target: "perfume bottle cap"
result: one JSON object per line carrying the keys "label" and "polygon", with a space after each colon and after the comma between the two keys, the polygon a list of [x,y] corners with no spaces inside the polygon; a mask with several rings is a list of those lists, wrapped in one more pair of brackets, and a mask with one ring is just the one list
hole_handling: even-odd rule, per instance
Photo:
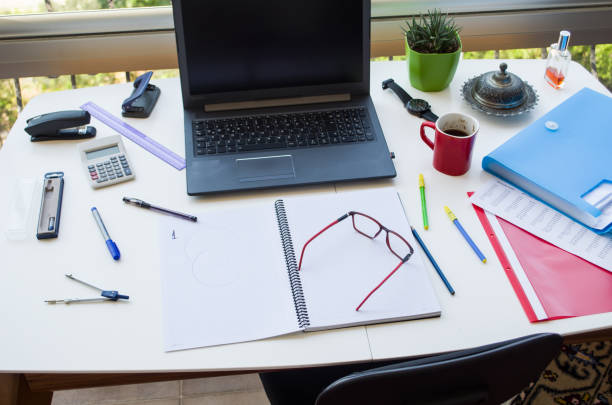
{"label": "perfume bottle cap", "polygon": [[570,33],[569,31],[564,30],[560,32],[560,34],[557,49],[560,51],[565,51],[567,48],[569,43]]}

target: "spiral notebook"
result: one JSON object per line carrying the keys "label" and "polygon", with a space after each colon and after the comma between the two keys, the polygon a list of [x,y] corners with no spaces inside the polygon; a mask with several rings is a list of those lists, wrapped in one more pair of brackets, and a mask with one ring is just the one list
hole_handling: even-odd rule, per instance
{"label": "spiral notebook", "polygon": [[[170,351],[255,340],[292,333],[439,316],[441,311],[419,248],[413,238],[397,192],[391,188],[291,198],[199,213],[197,224],[170,218],[162,218],[159,234],[160,242],[165,350]],[[351,210],[366,213],[405,237],[415,249],[413,256],[356,312],[356,306],[400,261],[389,251],[382,236],[371,240],[357,233],[348,219],[334,226],[313,241],[306,252],[301,271],[297,270],[297,260],[306,241],[331,222]]]}

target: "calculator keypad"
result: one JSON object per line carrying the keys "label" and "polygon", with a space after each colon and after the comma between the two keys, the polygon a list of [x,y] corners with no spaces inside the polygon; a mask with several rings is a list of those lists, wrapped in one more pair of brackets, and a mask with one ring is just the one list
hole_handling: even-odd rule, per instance
{"label": "calculator keypad", "polygon": [[113,156],[108,160],[97,163],[97,164],[88,166],[89,173],[91,180],[97,183],[103,183],[112,180],[123,178],[123,177],[132,175],[131,167],[130,167],[125,155],[121,154],[122,155]]}

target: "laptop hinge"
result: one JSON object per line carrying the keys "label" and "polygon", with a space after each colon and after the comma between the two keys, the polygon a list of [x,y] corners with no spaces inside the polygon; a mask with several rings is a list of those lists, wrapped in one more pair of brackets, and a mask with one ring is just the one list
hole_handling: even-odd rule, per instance
{"label": "laptop hinge", "polygon": [[350,93],[343,93],[341,94],[336,94],[317,96],[313,96],[286,98],[260,100],[236,102],[205,104],[204,111],[208,112],[247,109],[285,106],[306,104],[325,103],[332,102],[347,101],[351,99]]}

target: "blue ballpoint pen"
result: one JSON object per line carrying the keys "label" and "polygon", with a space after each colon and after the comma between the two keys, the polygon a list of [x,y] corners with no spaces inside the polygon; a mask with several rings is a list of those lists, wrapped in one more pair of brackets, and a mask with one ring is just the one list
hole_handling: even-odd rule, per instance
{"label": "blue ballpoint pen", "polygon": [[91,207],[91,211],[103,237],[105,240],[109,251],[114,260],[119,260],[120,254],[118,247],[110,237],[106,228],[100,216],[96,207]]}

